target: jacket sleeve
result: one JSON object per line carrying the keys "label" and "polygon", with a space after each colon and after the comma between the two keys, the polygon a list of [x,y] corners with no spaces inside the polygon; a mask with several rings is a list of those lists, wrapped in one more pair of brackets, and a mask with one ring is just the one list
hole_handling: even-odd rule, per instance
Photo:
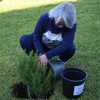
{"label": "jacket sleeve", "polygon": [[45,15],[43,15],[45,14],[41,15],[37,22],[37,23],[34,30],[33,36],[33,40],[34,46],[38,53],[38,54],[42,53],[40,54],[44,54],[44,52],[42,44],[42,35],[44,31]]}
{"label": "jacket sleeve", "polygon": [[68,29],[64,35],[62,43],[53,49],[45,53],[48,59],[52,58],[53,57],[61,54],[69,49],[73,43],[75,35],[76,29],[76,24],[74,24],[73,28],[69,29]]}

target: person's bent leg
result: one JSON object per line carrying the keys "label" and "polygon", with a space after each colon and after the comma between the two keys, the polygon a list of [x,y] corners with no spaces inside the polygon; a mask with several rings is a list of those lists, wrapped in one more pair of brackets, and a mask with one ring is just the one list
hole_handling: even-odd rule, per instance
{"label": "person's bent leg", "polygon": [[32,49],[35,53],[36,51],[33,44],[33,35],[31,34],[27,34],[20,37],[20,44],[23,50],[26,50],[26,53],[29,54],[31,50],[32,52]]}
{"label": "person's bent leg", "polygon": [[68,50],[60,55],[59,54],[59,59],[63,62],[65,62],[71,58],[74,54],[76,49],[75,50],[75,45],[73,44]]}

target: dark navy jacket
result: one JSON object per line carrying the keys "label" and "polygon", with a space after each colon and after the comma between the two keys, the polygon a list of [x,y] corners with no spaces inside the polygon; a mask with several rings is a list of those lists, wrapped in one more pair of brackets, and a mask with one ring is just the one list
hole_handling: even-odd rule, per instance
{"label": "dark navy jacket", "polygon": [[[49,18],[49,13],[46,13],[42,14],[38,20],[38,21],[35,27],[33,34],[33,41],[35,48],[38,52],[38,53],[45,54],[47,57],[49,59],[55,56],[59,55],[68,50],[71,46],[73,44],[76,30],[76,23],[74,24],[72,28],[68,28],[66,27],[61,29],[57,27],[55,23],[53,18]],[[43,33],[44,33],[49,30],[50,30],[52,32],[57,34],[61,32],[62,34],[63,39],[62,43],[53,49],[50,50],[46,52],[44,52],[43,48],[42,37]]]}

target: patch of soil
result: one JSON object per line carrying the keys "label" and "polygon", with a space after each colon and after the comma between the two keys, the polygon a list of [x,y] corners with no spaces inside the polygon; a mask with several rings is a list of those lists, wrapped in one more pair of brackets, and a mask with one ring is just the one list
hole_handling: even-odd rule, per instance
{"label": "patch of soil", "polygon": [[[11,88],[12,88],[12,96],[16,98],[21,98],[30,99],[28,95],[27,88],[27,86],[22,83],[24,82],[22,82],[14,84]],[[54,91],[53,87],[43,99],[47,99],[45,98],[49,99],[51,96],[52,94],[53,96]],[[31,99],[37,100],[38,97],[35,95],[33,94],[35,93],[31,93]]]}

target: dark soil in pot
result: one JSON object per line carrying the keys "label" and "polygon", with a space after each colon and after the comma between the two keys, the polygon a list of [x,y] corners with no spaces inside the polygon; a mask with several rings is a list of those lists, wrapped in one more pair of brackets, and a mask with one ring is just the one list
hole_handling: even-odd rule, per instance
{"label": "dark soil in pot", "polygon": [[[27,86],[22,83],[24,82],[22,82],[14,84],[11,88],[12,88],[12,92],[11,92],[13,97],[18,98],[24,98],[29,99],[27,90]],[[54,88],[50,88],[52,89],[48,92],[49,93],[42,98],[43,99],[48,99],[52,96],[50,95],[53,95],[54,91]],[[33,94],[35,93],[31,93],[31,97],[32,99],[37,100],[38,97],[35,95]],[[41,98],[41,97],[40,96],[40,98]]]}

